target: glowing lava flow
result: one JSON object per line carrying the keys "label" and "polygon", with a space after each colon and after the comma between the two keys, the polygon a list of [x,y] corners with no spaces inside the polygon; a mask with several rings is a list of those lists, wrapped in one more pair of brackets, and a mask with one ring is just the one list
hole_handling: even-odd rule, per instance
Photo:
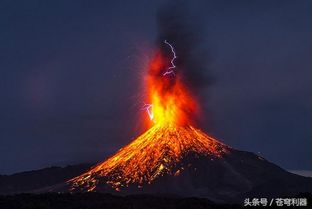
{"label": "glowing lava flow", "polygon": [[[183,158],[190,154],[205,156],[212,158],[220,157],[228,151],[228,147],[216,140],[210,137],[200,130],[195,128],[192,119],[198,112],[198,107],[194,99],[184,84],[182,76],[178,72],[174,62],[177,57],[174,48],[169,42],[165,41],[170,48],[173,55],[173,59],[167,59],[163,51],[157,52],[149,67],[148,73],[145,79],[147,86],[148,93],[147,97],[148,103],[143,108],[147,110],[149,117],[153,122],[150,129],[137,138],[128,145],[121,149],[114,155],[85,173],[68,181],[72,191],[90,191],[97,190],[97,187],[107,186],[118,191],[133,185],[140,188],[144,187],[145,184],[152,184],[156,178],[166,175],[174,175],[183,172],[184,167],[180,164]],[[164,76],[172,73],[175,76]],[[168,69],[165,73],[163,69]]]}
{"label": "glowing lava flow", "polygon": [[86,173],[71,180],[72,182],[73,190],[88,191],[96,190],[97,185],[101,181],[107,184],[118,191],[131,185],[135,185],[139,187],[143,187],[145,183],[151,184],[156,178],[165,175],[174,175],[184,170],[184,167],[179,165],[180,160],[190,152],[206,156],[219,157],[227,152],[227,146],[210,137],[198,129],[191,126],[178,127],[170,126],[163,126],[155,125],[128,145],[118,151],[115,155],[92,169]]}

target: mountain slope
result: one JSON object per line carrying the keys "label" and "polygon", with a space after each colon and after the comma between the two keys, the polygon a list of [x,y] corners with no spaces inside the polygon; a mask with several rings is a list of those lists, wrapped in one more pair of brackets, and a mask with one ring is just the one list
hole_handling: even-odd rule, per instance
{"label": "mountain slope", "polygon": [[56,190],[78,192],[96,191],[101,192],[107,192],[121,194],[135,194],[142,193],[163,194],[204,197],[216,201],[237,201],[252,195],[256,196],[263,195],[266,197],[272,196],[279,197],[283,195],[287,195],[296,194],[300,192],[312,192],[312,178],[302,177],[288,172],[261,157],[249,152],[239,151],[232,148],[210,137],[198,129],[188,126],[158,127],[156,125],[140,136],[131,143],[118,151],[115,155],[86,172],[68,181],[66,186],[55,188]]}
{"label": "mountain slope", "polygon": [[63,167],[52,167],[36,170],[18,173],[10,175],[0,175],[0,194],[10,194],[26,192],[31,192],[31,191],[64,182],[69,179],[80,174],[90,168],[92,164],[78,164],[80,165],[75,165]]}
{"label": "mountain slope", "polygon": [[209,158],[219,158],[228,151],[229,147],[210,137],[198,129],[191,126],[154,126],[131,143],[125,147],[121,149],[113,156],[104,162],[99,164],[89,171],[69,181],[72,186],[72,190],[89,191],[96,191],[101,179],[101,181],[118,191],[125,189],[130,185],[134,185],[140,188],[147,184],[151,184],[156,179],[162,176],[169,175],[177,175],[183,171],[185,166],[180,164],[181,160],[190,153],[200,156],[209,156]]}

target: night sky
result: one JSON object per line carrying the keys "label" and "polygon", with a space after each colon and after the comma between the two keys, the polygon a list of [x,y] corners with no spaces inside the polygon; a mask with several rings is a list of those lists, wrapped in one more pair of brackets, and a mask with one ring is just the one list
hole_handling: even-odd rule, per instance
{"label": "night sky", "polygon": [[[0,137],[0,173],[4,174],[56,165],[63,165],[84,162],[96,162],[105,158],[130,141],[142,132],[142,106],[144,102],[142,94],[142,77],[146,61],[157,36],[156,15],[160,8],[166,5],[166,1],[83,1],[79,0],[57,1],[19,1],[5,0],[0,3]],[[189,10],[201,24],[204,39],[202,46],[209,51],[209,70],[214,82],[203,92],[206,100],[203,104],[205,123],[201,125],[207,132],[234,148],[255,152],[286,169],[312,170],[312,57],[312,1],[219,1],[189,1]]]}

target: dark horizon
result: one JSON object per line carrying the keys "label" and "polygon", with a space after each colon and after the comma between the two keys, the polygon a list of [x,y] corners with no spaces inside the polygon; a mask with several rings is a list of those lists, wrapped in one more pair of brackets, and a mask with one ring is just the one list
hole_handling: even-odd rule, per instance
{"label": "dark horizon", "polygon": [[[0,11],[2,30],[0,34],[0,87],[1,102],[0,107],[0,126],[0,174],[7,174],[22,171],[42,168],[47,166],[99,161],[112,154],[142,132],[141,119],[143,102],[141,87],[141,78],[144,71],[143,67],[157,36],[156,12],[166,1],[143,1],[127,2],[117,1],[90,3],[83,1],[62,1],[44,2],[32,0],[27,2],[19,1],[3,1],[0,6]],[[312,170],[311,148],[312,144],[312,130],[310,126],[312,119],[312,70],[311,54],[312,50],[312,2],[302,1],[201,1],[189,5],[189,9],[201,22],[205,39],[201,46],[209,51],[209,69],[214,81],[204,93],[205,102],[200,105],[205,111],[203,129],[224,143],[237,149],[251,151],[286,169],[297,170]]]}

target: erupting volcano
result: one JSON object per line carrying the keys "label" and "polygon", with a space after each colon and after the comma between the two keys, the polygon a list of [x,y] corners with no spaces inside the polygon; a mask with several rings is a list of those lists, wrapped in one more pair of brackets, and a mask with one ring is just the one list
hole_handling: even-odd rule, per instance
{"label": "erupting volcano", "polygon": [[[143,188],[145,184],[152,184],[159,176],[170,175],[176,176],[181,174],[185,168],[182,162],[183,158],[190,155],[198,156],[205,156],[212,159],[221,157],[224,153],[228,152],[229,147],[210,137],[200,130],[193,126],[192,118],[198,111],[198,105],[183,82],[183,78],[176,69],[175,60],[177,57],[175,50],[172,44],[166,40],[162,43],[167,46],[171,53],[171,58],[167,58],[164,52],[160,50],[151,61],[146,79],[149,104],[143,105],[149,117],[151,128],[144,133],[127,146],[121,149],[113,156],[104,162],[99,164],[89,171],[69,181],[72,185],[72,191],[77,189],[88,191],[97,190],[98,184],[103,182],[119,192],[131,185],[135,185],[139,188]],[[190,168],[191,164],[186,165]]]}
{"label": "erupting volcano", "polygon": [[111,157],[95,166],[88,171],[68,181],[64,184],[54,187],[51,191],[60,191],[83,192],[92,191],[125,194],[146,193],[204,197],[217,201],[236,201],[254,195],[258,197],[279,197],[307,191],[311,192],[312,182],[310,178],[301,177],[290,173],[264,159],[264,158],[249,152],[236,150],[207,135],[198,128],[197,119],[203,117],[199,101],[200,90],[209,83],[203,72],[207,70],[205,60],[207,56],[200,52],[201,44],[193,34],[194,30],[189,26],[185,27],[185,22],[181,21],[184,14],[178,16],[169,9],[164,15],[159,18],[160,33],[158,37],[158,44],[148,64],[144,78],[144,87],[146,94],[142,107],[146,112],[146,122],[149,129]]}
{"label": "erupting volcano", "polygon": [[160,49],[156,51],[148,67],[147,75],[144,79],[147,91],[146,103],[142,108],[147,111],[149,129],[111,157],[95,166],[88,171],[66,182],[66,190],[73,192],[86,192],[92,191],[124,194],[147,193],[206,197],[215,201],[235,201],[240,200],[248,195],[263,195],[267,197],[277,195],[287,195],[299,192],[311,191],[312,185],[311,179],[298,176],[287,172],[279,167],[252,153],[236,150],[209,136],[196,127],[195,119],[201,112],[197,101],[186,84],[182,69],[176,62],[179,57],[172,43],[164,40]]}

